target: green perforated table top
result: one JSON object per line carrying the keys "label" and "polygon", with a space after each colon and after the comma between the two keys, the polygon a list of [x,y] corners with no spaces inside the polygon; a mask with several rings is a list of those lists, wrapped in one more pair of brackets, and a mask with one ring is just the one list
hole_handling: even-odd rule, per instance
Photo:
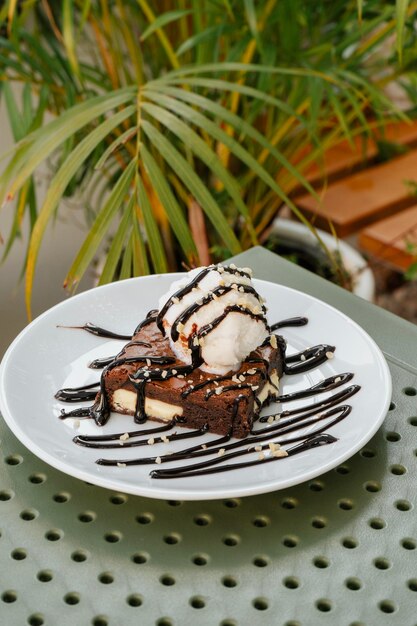
{"label": "green perforated table top", "polygon": [[21,445],[1,420],[0,511],[0,625],[78,625],[110,626],[129,625],[258,625],[305,626],[326,624],[334,626],[388,625],[417,626],[417,517],[416,513],[417,425],[417,328],[260,248],[255,248],[235,258],[236,263],[254,268],[255,276],[286,285],[318,297],[352,317],[376,340],[389,362],[394,388],[391,408],[382,427],[367,446],[341,466],[319,478],[289,489],[243,499],[189,502],[153,500],[117,493],[78,481],[46,465]]}

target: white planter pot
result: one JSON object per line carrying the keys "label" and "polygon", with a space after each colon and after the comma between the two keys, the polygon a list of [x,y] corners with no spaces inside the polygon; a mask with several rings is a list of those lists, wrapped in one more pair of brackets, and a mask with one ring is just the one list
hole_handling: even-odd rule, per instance
{"label": "white planter pot", "polygon": [[[329,234],[319,229],[316,229],[323,241],[330,250],[339,250],[341,256],[347,271],[351,274],[353,281],[353,293],[369,301],[373,301],[375,296],[375,283],[373,274],[365,260],[358,251],[344,241],[337,240]],[[284,242],[295,241],[309,247],[317,247],[317,241],[312,232],[308,230],[304,224],[286,219],[278,218],[274,221],[271,233],[278,234]]]}

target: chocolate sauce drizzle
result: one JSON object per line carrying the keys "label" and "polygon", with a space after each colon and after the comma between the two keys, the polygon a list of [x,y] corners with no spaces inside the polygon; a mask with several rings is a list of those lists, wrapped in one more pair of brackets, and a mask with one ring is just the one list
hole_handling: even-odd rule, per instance
{"label": "chocolate sauce drizzle", "polygon": [[[251,286],[238,284],[236,283],[229,286],[221,286],[216,288],[201,300],[191,305],[186,309],[177,317],[172,325],[171,332],[171,337],[173,341],[177,341],[180,334],[179,329],[182,325],[184,326],[191,317],[194,314],[217,298],[226,294],[234,290],[244,293],[250,293],[258,297],[256,290]],[[242,307],[236,308],[227,307],[224,314],[218,323],[220,323],[229,312],[236,311],[242,313],[249,314],[253,317],[262,321],[267,325],[265,316],[266,310],[265,306],[261,304],[262,315],[255,316],[251,311]]]}
{"label": "chocolate sauce drizzle", "polygon": [[[302,399],[316,394],[322,392],[329,391],[349,381],[354,377],[353,373],[347,372],[349,373],[338,374],[325,379],[307,389],[277,396],[275,401],[278,403],[282,403],[294,400]],[[264,420],[262,416],[259,421],[266,421],[266,419]]]}
{"label": "chocolate sauce drizzle", "polygon": [[132,337],[132,335],[127,335],[116,333],[110,330],[105,329],[89,322],[88,322],[81,326],[65,326],[63,325],[57,326],[61,328],[76,329],[84,330],[94,335],[105,338],[111,338],[123,340],[130,340]]}
{"label": "chocolate sauce drizzle", "polygon": [[[199,475],[232,470],[281,459],[318,446],[335,442],[336,438],[324,432],[345,418],[351,411],[352,407],[343,403],[361,389],[358,385],[352,385],[320,401],[271,415],[262,416],[258,422],[270,424],[263,428],[253,428],[248,438],[231,442],[233,429],[227,434],[198,445],[165,455],[125,460],[99,458],[96,462],[101,465],[141,465],[163,463],[212,455],[217,457],[182,467],[153,470],[150,475],[154,478],[174,478]],[[147,419],[145,408],[146,385],[148,381],[162,381],[178,375],[186,376],[202,365],[201,340],[222,322],[229,313],[237,312],[263,323],[270,333],[281,328],[303,326],[309,321],[304,317],[293,317],[268,326],[265,307],[260,303],[259,313],[240,305],[230,305],[213,321],[190,335],[187,341],[192,363],[179,366],[174,358],[149,355],[133,357],[123,356],[126,345],[118,355],[93,360],[88,366],[93,369],[102,369],[100,380],[85,386],[60,389],[54,397],[65,402],[77,402],[96,399],[92,406],[61,412],[61,419],[83,417],[93,419],[100,426],[106,424],[110,415],[110,405],[105,388],[105,376],[114,368],[128,363],[139,366],[129,378],[137,393],[134,422],[142,425]],[[162,426],[109,435],[89,436],[78,435],[72,440],[79,446],[102,449],[129,448],[200,437],[208,431],[208,424],[199,429],[178,432],[174,430],[184,419],[177,417]],[[159,313],[152,309],[131,335],[122,335],[89,323],[68,328],[79,328],[100,337],[129,340],[143,327],[155,321],[163,335],[165,331],[162,321],[169,308],[194,289],[207,274],[219,266],[211,266],[204,269],[190,282],[171,296]],[[215,394],[238,389],[251,389],[259,410],[263,406],[256,393],[258,387],[250,384],[250,376],[264,369],[255,367],[243,372],[235,383],[233,374],[217,376],[185,389],[182,393],[183,398],[207,386],[206,401]],[[306,372],[332,358],[336,347],[325,344],[321,344],[284,357],[284,374],[291,375]],[[209,294],[183,311],[171,326],[171,338],[175,341],[180,337],[180,330],[197,311],[233,289],[259,296],[252,286],[236,283],[217,287]],[[354,374],[347,372],[324,379],[310,388],[283,395],[272,394],[275,401],[285,403],[331,391],[350,381]],[[260,453],[260,458],[232,464],[224,462],[255,451]],[[263,346],[275,339],[284,356],[287,342],[280,335],[267,336]],[[238,412],[240,402],[248,398],[243,392],[235,398],[233,405],[232,424]],[[224,268],[220,271],[251,278],[250,274],[233,266]],[[268,362],[260,357],[247,357],[246,363],[252,364],[263,363],[268,371]],[[279,389],[266,373],[262,378],[278,391]],[[129,345],[136,344],[151,348],[149,342],[131,341]],[[221,387],[217,386],[224,381],[231,382]],[[270,449],[270,454],[265,456],[262,451]],[[271,437],[279,437],[272,444]]]}
{"label": "chocolate sauce drizzle", "polygon": [[68,402],[77,402],[89,400],[94,399],[97,394],[97,391],[100,384],[99,381],[91,384],[78,387],[60,389],[55,395],[55,398],[61,401]]}
{"label": "chocolate sauce drizzle", "polygon": [[180,300],[198,286],[199,283],[207,276],[210,271],[215,270],[245,277],[251,279],[250,274],[236,267],[228,266],[221,267],[221,266],[212,265],[205,268],[200,272],[186,285],[178,290],[170,297],[162,308],[157,316],[156,323],[161,332],[165,335],[165,330],[162,322],[169,308],[174,304],[176,300]]}
{"label": "chocolate sauce drizzle", "polygon": [[[177,477],[187,474],[192,476],[195,469],[201,469],[217,465],[236,457],[264,450],[271,449],[271,443],[279,450],[282,443],[286,445],[306,440],[321,434],[326,430],[343,420],[352,410],[350,405],[341,405],[318,415],[316,420],[304,420],[303,416],[298,417],[298,425],[285,423],[271,427],[268,433],[257,434],[231,443],[226,443],[228,436],[214,439],[205,444],[191,447],[174,453],[165,455],[124,460],[101,458],[97,459],[96,463],[101,465],[114,466],[124,463],[128,465],[144,465],[176,461],[216,454],[216,458],[201,463],[164,470],[164,474],[151,476],[161,478],[168,474]],[[282,437],[292,432],[309,426],[318,421],[324,421],[325,423],[306,434],[304,433],[283,439]],[[259,463],[260,459],[258,458],[254,461],[250,461],[249,465]],[[279,436],[275,441],[271,442],[271,436]],[[285,458],[278,456],[274,458]],[[223,471],[220,467],[219,471]]]}
{"label": "chocolate sauce drizzle", "polygon": [[[228,471],[250,467],[254,465],[259,465],[260,460],[254,460],[237,463],[221,465],[215,465],[220,462],[217,458],[211,461],[203,462],[199,464],[195,464],[195,469],[191,472],[190,466],[186,466],[170,469],[154,470],[150,472],[150,477],[158,479],[177,478],[202,475]],[[286,456],[290,456],[318,446],[335,442],[338,440],[331,435],[326,433],[309,437],[299,444],[286,450]],[[267,463],[281,460],[286,457],[269,456],[262,459],[262,463]],[[246,453],[243,450],[241,453],[237,452],[228,456],[228,458],[238,456]],[[264,449],[268,448],[265,445]]]}
{"label": "chocolate sauce drizzle", "polygon": [[308,322],[308,318],[299,316],[283,320],[274,324],[270,328],[271,332],[282,328],[289,327],[300,327],[306,325]]}
{"label": "chocolate sauce drizzle", "polygon": [[323,363],[330,358],[332,358],[336,347],[325,344],[319,344],[321,345],[314,346],[303,351],[286,357],[285,362],[284,373],[288,375],[303,373]]}

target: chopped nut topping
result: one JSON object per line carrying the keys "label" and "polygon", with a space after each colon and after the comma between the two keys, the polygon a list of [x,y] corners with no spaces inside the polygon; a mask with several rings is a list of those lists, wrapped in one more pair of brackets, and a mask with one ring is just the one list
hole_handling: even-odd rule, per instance
{"label": "chopped nut topping", "polygon": [[225,448],[220,448],[218,451],[218,456],[223,456],[225,453]]}
{"label": "chopped nut topping", "polygon": [[177,374],[177,370],[176,369],[172,369],[172,374],[175,375]]}
{"label": "chopped nut topping", "polygon": [[201,448],[203,449],[207,449],[207,444],[201,444]]}
{"label": "chopped nut topping", "polygon": [[329,359],[333,359],[334,357],[334,353],[333,351],[330,351],[326,352],[326,358]]}
{"label": "chopped nut topping", "polygon": [[287,451],[282,449],[279,449],[272,452],[273,456],[279,458],[286,457],[288,456],[288,452]]}
{"label": "chopped nut topping", "polygon": [[334,379],[334,382],[337,383],[341,382],[342,378],[341,380],[341,377],[338,377]]}
{"label": "chopped nut topping", "polygon": [[117,462],[117,467],[123,468],[126,467],[126,463]]}
{"label": "chopped nut topping", "polygon": [[147,442],[148,445],[153,445],[155,443],[155,439],[152,437],[148,439]]}
{"label": "chopped nut topping", "polygon": [[129,435],[127,432],[125,433],[120,436],[120,440],[125,441],[129,439]]}
{"label": "chopped nut topping", "polygon": [[262,452],[261,451],[258,455],[258,459],[260,460],[264,460],[265,458],[265,454]]}
{"label": "chopped nut topping", "polygon": [[168,374],[168,372],[169,371],[166,370],[162,371],[161,376],[162,378],[166,378]]}
{"label": "chopped nut topping", "polygon": [[267,420],[268,423],[270,424],[274,422],[274,416],[272,415],[270,415]]}
{"label": "chopped nut topping", "polygon": [[246,381],[245,380],[245,376],[244,375],[240,375],[239,377],[239,381],[242,382]]}
{"label": "chopped nut topping", "polygon": [[172,297],[172,302],[175,304],[179,304],[180,301],[178,297]]}
{"label": "chopped nut topping", "polygon": [[254,368],[250,368],[252,369],[247,370],[247,372],[245,372],[249,375],[253,375],[256,374],[256,369]]}
{"label": "chopped nut topping", "polygon": [[306,356],[303,354],[301,354],[300,359],[302,361],[306,361]]}
{"label": "chopped nut topping", "polygon": [[164,435],[162,437],[161,435],[161,440],[165,443],[169,443],[170,440],[169,440],[168,436]]}
{"label": "chopped nut topping", "polygon": [[272,334],[270,337],[270,344],[273,348],[277,348],[277,339],[275,334]]}
{"label": "chopped nut topping", "polygon": [[272,452],[273,452],[281,448],[280,444],[272,442],[269,443],[269,447],[271,451]]}
{"label": "chopped nut topping", "polygon": [[151,360],[150,359],[146,359],[146,363],[148,367],[149,366],[150,368],[151,364]]}
{"label": "chopped nut topping", "polygon": [[254,448],[255,451],[260,452],[262,450],[262,446],[260,445],[256,445]]}
{"label": "chopped nut topping", "polygon": [[159,456],[155,458],[155,463],[160,464],[162,463],[161,457]]}

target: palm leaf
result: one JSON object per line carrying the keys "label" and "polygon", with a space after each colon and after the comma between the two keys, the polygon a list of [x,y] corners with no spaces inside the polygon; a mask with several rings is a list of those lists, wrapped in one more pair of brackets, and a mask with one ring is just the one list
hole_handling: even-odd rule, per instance
{"label": "palm leaf", "polygon": [[108,229],[117,212],[124,201],[135,176],[136,162],[132,160],[120,177],[110,193],[104,205],[98,214],[96,219],[78,253],[69,271],[65,281],[65,286],[73,290],[81,279],[92,260]]}
{"label": "palm leaf", "polygon": [[131,87],[122,89],[109,94],[93,98],[68,110],[58,118],[52,121],[45,126],[33,132],[18,143],[15,149],[15,154],[4,171],[0,183],[0,205],[8,192],[9,199],[20,188],[41,162],[48,158],[62,143],[82,128],[110,110],[124,104],[133,99],[136,89]]}
{"label": "palm leaf", "polygon": [[38,253],[46,227],[67,186],[82,163],[104,138],[125,119],[131,116],[136,108],[132,105],[105,121],[82,140],[67,158],[58,171],[50,184],[44,203],[37,218],[30,240],[26,269],[26,286],[25,290],[27,311],[30,317],[30,305],[34,274]]}
{"label": "palm leaf", "polygon": [[10,125],[12,131],[13,137],[15,141],[19,141],[22,137],[24,132],[23,128],[22,119],[18,108],[17,103],[9,82],[4,82],[2,88],[6,107]]}
{"label": "palm leaf", "polygon": [[293,77],[297,76],[301,77],[314,76],[337,85],[336,79],[324,72],[308,68],[292,67],[294,68],[266,66],[250,63],[228,62],[218,63],[211,63],[202,65],[188,66],[172,70],[168,73],[155,79],[151,82],[169,82],[173,79],[181,77],[183,82],[183,77],[208,73],[219,73],[224,74],[229,72],[248,73],[267,73]]}
{"label": "palm leaf", "polygon": [[410,0],[396,0],[396,21],[397,43],[397,51],[400,64],[402,63],[403,40],[405,23],[409,1]]}
{"label": "palm leaf", "polygon": [[[164,136],[147,122],[142,119],[142,127],[146,135],[168,163],[175,163],[175,171],[184,184],[185,184],[201,206],[217,231],[231,252],[237,254],[231,250],[241,248],[233,232],[224,217],[220,208],[209,193],[201,181],[186,161]],[[310,223],[286,195],[281,188],[264,168],[254,159],[251,162],[255,172],[264,183],[274,191],[291,209],[298,218],[307,225],[310,230],[314,230]]]}
{"label": "palm leaf", "polygon": [[[238,116],[215,102],[200,95],[176,88],[157,85],[157,95],[153,96],[151,91],[146,90],[147,98],[155,98],[166,105],[182,113],[188,119],[197,125],[201,125],[216,138],[227,146],[242,162],[246,163],[251,171],[255,174],[261,165],[235,139],[223,131],[219,125],[215,124],[190,107],[183,108],[178,99],[184,100],[207,110],[243,134],[249,136],[260,144],[314,196],[316,196],[316,192],[298,170],[258,131]],[[163,99],[159,92],[170,94],[176,98]]]}
{"label": "palm leaf", "polygon": [[[155,32],[169,60],[172,67],[177,69],[179,66],[179,62],[170,42],[163,29],[160,27],[155,29]],[[158,19],[150,7],[147,0],[137,0],[140,7],[147,19],[151,25]]]}
{"label": "palm leaf", "polygon": [[142,129],[149,139],[152,144],[160,153],[167,163],[174,167],[176,173],[183,183],[190,191],[202,208],[211,222],[214,228],[220,236],[231,253],[236,254],[241,250],[240,245],[232,229],[228,223],[221,209],[202,181],[182,155],[174,148],[168,139],[148,122],[142,119]]}
{"label": "palm leaf", "polygon": [[132,194],[131,198],[124,209],[122,217],[106,256],[106,260],[99,280],[99,285],[105,284],[110,282],[114,279],[118,264],[122,255],[125,243],[132,221],[132,209],[134,202],[134,195]]}
{"label": "palm leaf", "polygon": [[121,281],[122,280],[132,277],[132,263],[134,242],[133,228],[129,238],[129,239],[124,251],[120,273],[119,277]]}
{"label": "palm leaf", "polygon": [[145,187],[140,177],[137,180],[137,185],[139,206],[143,215],[148,244],[154,268],[157,273],[163,273],[168,271],[167,263],[162,240],[159,231],[157,223],[155,219],[150,201],[146,192]]}
{"label": "palm leaf", "polygon": [[261,91],[255,88],[242,84],[220,79],[206,78],[189,78],[182,80],[178,78],[174,78],[169,81],[153,81],[147,84],[150,89],[162,87],[167,83],[171,85],[186,85],[192,87],[202,87],[207,89],[242,94],[255,100],[260,100],[275,107],[287,115],[296,117],[305,126],[307,121],[300,115],[287,103],[283,100]]}
{"label": "palm leaf", "polygon": [[168,11],[161,14],[145,29],[141,36],[141,42],[145,41],[149,36],[157,30],[162,28],[168,24],[192,13],[192,10],[174,10],[172,11]]}
{"label": "palm leaf", "polygon": [[80,70],[76,53],[76,44],[74,34],[73,0],[63,0],[62,9],[62,24],[63,38],[69,62],[74,73],[80,79]]}
{"label": "palm leaf", "polygon": [[134,276],[140,276],[150,274],[150,269],[148,261],[146,248],[143,236],[141,230],[138,217],[139,210],[137,202],[137,195],[135,193],[132,217],[132,223],[133,223],[131,239],[132,243],[132,255]]}
{"label": "palm leaf", "polygon": [[[171,227],[187,258],[190,260],[195,259],[197,251],[189,228],[184,216],[183,212],[174,195],[164,175],[152,155],[143,143],[140,149],[143,162],[146,172],[155,191],[167,214]],[[147,125],[146,121],[142,121],[142,127]],[[152,129],[151,125],[148,126]]]}
{"label": "palm leaf", "polygon": [[[215,152],[208,147],[207,143],[200,138],[192,129],[174,115],[158,106],[143,102],[141,109],[151,115],[181,139],[186,146],[207,165],[222,182],[241,214],[246,220],[248,228],[252,235],[254,246],[257,242],[250,217],[249,212],[241,197],[241,190],[237,181],[222,164]],[[189,107],[158,94],[147,93],[147,97],[174,110],[185,118],[190,120],[198,119],[201,127],[214,137],[216,137],[215,131],[219,130],[219,136],[227,136],[219,127]]]}
{"label": "palm leaf", "polygon": [[182,42],[176,51],[177,56],[180,56],[203,43],[219,38],[224,35],[233,30],[232,26],[228,27],[222,24],[218,25],[211,26],[202,31],[196,33]]}
{"label": "palm leaf", "polygon": [[115,151],[126,143],[130,139],[135,136],[137,132],[137,126],[132,126],[118,136],[114,140],[102,154],[95,166],[95,170],[101,170],[107,160]]}
{"label": "palm leaf", "polygon": [[357,0],[357,1],[358,21],[360,25],[362,24],[363,10],[363,0]]}

